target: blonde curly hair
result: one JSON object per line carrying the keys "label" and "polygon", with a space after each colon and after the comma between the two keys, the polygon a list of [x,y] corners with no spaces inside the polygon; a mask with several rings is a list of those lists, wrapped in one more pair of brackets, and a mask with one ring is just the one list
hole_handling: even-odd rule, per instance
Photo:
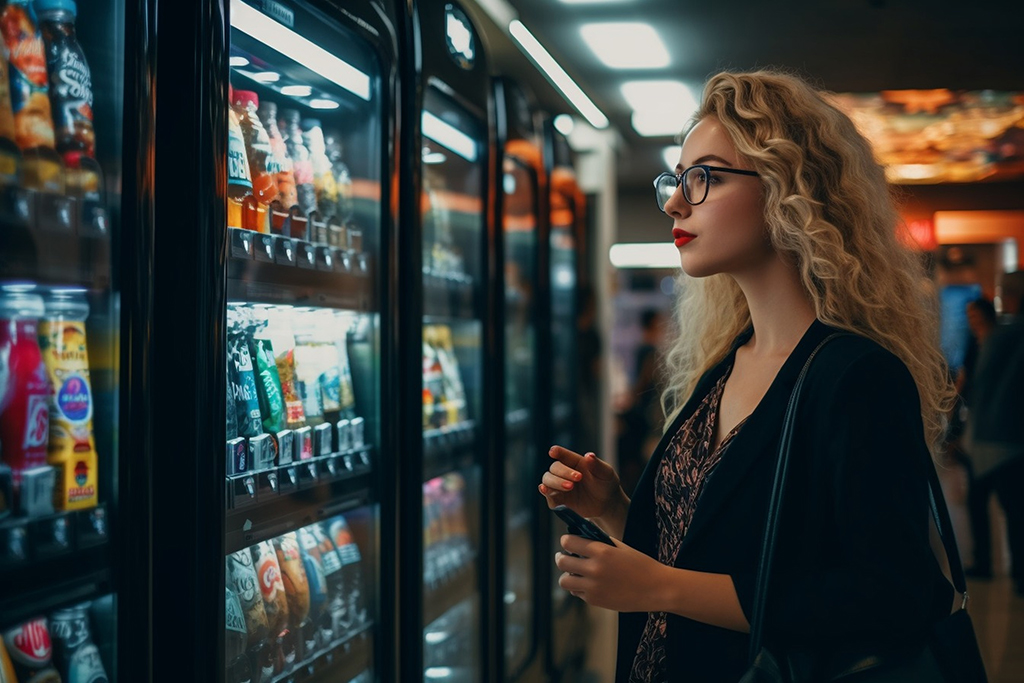
{"label": "blonde curly hair", "polygon": [[[935,454],[945,433],[945,418],[954,396],[945,361],[938,345],[938,305],[920,259],[900,242],[896,232],[903,228],[896,206],[896,197],[868,143],[849,118],[801,78],[774,70],[745,73],[718,73],[707,82],[701,106],[688,127],[707,117],[717,117],[741,157],[759,174],[763,185],[766,224],[773,247],[794,260],[819,321],[869,337],[897,356],[909,368],[919,391],[926,440]],[[677,290],[682,292],[675,306],[679,335],[666,357],[669,383],[661,398],[668,426],[693,391],[700,376],[726,356],[735,337],[750,324],[750,313],[740,288],[730,276],[721,274],[699,279],[680,274]]]}

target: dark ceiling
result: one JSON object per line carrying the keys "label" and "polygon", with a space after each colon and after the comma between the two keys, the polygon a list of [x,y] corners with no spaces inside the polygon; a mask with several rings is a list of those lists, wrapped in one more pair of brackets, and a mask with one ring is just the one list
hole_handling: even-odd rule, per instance
{"label": "dark ceiling", "polygon": [[[626,187],[646,186],[662,166],[660,150],[673,138],[641,138],[630,127],[630,110],[618,88],[623,81],[642,79],[679,79],[697,89],[707,76],[721,69],[749,69],[770,66],[796,71],[824,89],[842,92],[870,92],[885,89],[926,88],[1024,90],[1024,4],[1016,0],[965,0],[956,4],[921,0],[798,0],[785,1],[625,0],[595,4],[564,4],[556,0],[510,0],[519,17],[612,122],[624,141],[619,160],[619,185]],[[643,21],[655,26],[669,50],[672,62],[666,69],[618,71],[603,66],[579,37],[580,24],[593,21]],[[531,90],[539,106],[550,111],[576,113],[502,31],[478,7],[469,8],[486,38],[494,70],[513,76]]]}

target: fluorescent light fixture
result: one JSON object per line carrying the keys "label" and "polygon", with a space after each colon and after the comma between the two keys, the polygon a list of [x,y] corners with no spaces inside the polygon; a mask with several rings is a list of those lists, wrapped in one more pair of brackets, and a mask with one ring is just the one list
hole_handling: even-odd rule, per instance
{"label": "fluorescent light fixture", "polygon": [[265,71],[252,74],[252,78],[258,82],[268,84],[277,82],[281,78],[279,73],[271,71]]}
{"label": "fluorescent light fixture", "polygon": [[306,97],[312,94],[312,89],[310,86],[302,85],[289,85],[281,88],[280,90],[282,94],[294,97]]}
{"label": "fluorescent light fixture", "polygon": [[533,35],[521,21],[513,20],[509,25],[509,31],[512,36],[563,95],[594,128],[604,129],[609,125],[608,119]]}
{"label": "fluorescent light fixture", "polygon": [[649,80],[647,81],[632,81],[622,84],[621,89],[624,98],[633,110],[632,124],[637,133],[643,136],[662,136],[679,134],[686,122],[698,108],[698,102],[692,91],[682,82],[670,80]]}
{"label": "fluorescent light fixture", "polygon": [[424,635],[424,639],[427,644],[435,645],[443,642],[449,638],[450,633],[446,631],[429,631]]}
{"label": "fluorescent light fixture", "polygon": [[608,4],[622,2],[625,0],[560,0],[561,3],[571,5],[598,4]]}
{"label": "fluorescent light fixture", "polygon": [[666,168],[672,171],[676,168],[680,161],[681,147],[678,145],[671,145],[666,147],[662,151],[662,155]]}
{"label": "fluorescent light fixture", "polygon": [[427,151],[422,156],[422,162],[425,164],[431,164],[431,165],[443,163],[448,159],[445,154],[441,152],[431,152]]}
{"label": "fluorescent light fixture", "polygon": [[250,63],[248,59],[244,57],[240,56],[231,56],[229,60],[229,65],[232,67],[245,67]]}
{"label": "fluorescent light fixture", "polygon": [[454,671],[449,667],[429,667],[424,672],[424,677],[433,680],[446,679],[451,677]]}
{"label": "fluorescent light fixture", "polygon": [[678,249],[671,243],[667,241],[656,243],[620,243],[612,245],[609,251],[609,258],[613,266],[623,269],[628,268],[680,268],[680,261]]}
{"label": "fluorescent light fixture", "polygon": [[369,76],[310,41],[239,0],[230,0],[231,26],[256,39],[285,56],[290,58],[366,101],[370,101],[370,81]]}
{"label": "fluorescent light fixture", "polygon": [[663,68],[669,66],[671,61],[667,48],[655,29],[648,24],[641,22],[604,22],[598,23],[584,24],[580,29],[583,40],[602,63],[609,68],[618,69],[634,69]]}
{"label": "fluorescent light fixture", "polygon": [[555,272],[555,284],[561,288],[568,288],[573,286],[575,279],[575,275],[573,269],[570,267],[560,267]]}
{"label": "fluorescent light fixture", "polygon": [[424,111],[422,117],[422,131],[424,136],[430,139],[471,162],[475,162],[478,156],[477,145],[473,138],[429,112]]}
{"label": "fluorescent light fixture", "polygon": [[310,100],[309,105],[311,108],[321,110],[333,110],[339,108],[340,104],[334,100],[321,98],[318,98]]}
{"label": "fluorescent light fixture", "polygon": [[553,122],[555,128],[561,133],[566,136],[570,135],[574,129],[575,123],[572,117],[567,114],[561,114],[556,116]]}

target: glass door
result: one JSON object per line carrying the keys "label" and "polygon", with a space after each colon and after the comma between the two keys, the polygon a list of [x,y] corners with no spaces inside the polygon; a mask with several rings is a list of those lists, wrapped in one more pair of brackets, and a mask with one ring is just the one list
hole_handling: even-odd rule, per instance
{"label": "glass door", "polygon": [[483,374],[484,239],[486,222],[482,188],[486,172],[486,128],[436,87],[426,88],[422,116],[422,182],[421,203],[423,234],[422,413],[423,447],[423,613],[424,681],[481,681],[481,612],[480,531],[482,471],[480,457],[485,442],[482,426]]}
{"label": "glass door", "polygon": [[227,681],[372,681],[379,635],[381,411],[382,240],[387,220],[382,185],[388,176],[382,67],[374,46],[357,32],[309,4],[293,3],[286,14],[268,14],[242,0],[232,0],[227,164],[228,244],[226,334],[226,491],[224,671]]}
{"label": "glass door", "polygon": [[504,609],[505,613],[505,678],[512,681],[530,660],[535,643],[535,596],[537,515],[536,468],[537,462],[536,390],[537,364],[536,326],[535,322],[538,249],[537,219],[538,213],[537,175],[535,169],[514,156],[507,156],[503,167],[504,313],[505,436],[503,454],[505,508],[503,516],[505,527]]}
{"label": "glass door", "polygon": [[142,228],[121,225],[121,187],[124,111],[125,6],[122,1],[100,0],[79,6],[69,0],[12,0],[0,4],[0,34],[4,45],[0,76],[0,305],[0,584],[0,680],[83,680],[118,680],[116,606],[118,587],[112,538],[118,524],[119,412],[121,404],[119,242],[124,231]]}

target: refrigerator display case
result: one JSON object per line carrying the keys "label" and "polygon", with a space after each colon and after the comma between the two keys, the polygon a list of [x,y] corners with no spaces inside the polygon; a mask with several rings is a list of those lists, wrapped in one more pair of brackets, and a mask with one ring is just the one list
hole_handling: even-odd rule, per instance
{"label": "refrigerator display case", "polygon": [[[549,183],[549,223],[550,331],[551,359],[576,359],[575,362],[551,362],[549,366],[550,388],[549,414],[551,442],[577,450],[590,448],[580,441],[582,437],[578,419],[579,373],[590,370],[577,367],[580,358],[577,342],[577,307],[579,240],[583,233],[585,201],[568,158],[568,143],[549,123],[546,127],[546,149],[549,153],[552,165]],[[552,568],[550,588],[552,638],[549,668],[558,675],[581,662],[587,639],[587,621],[584,603],[570,595],[558,585],[558,571]],[[559,538],[568,531],[564,523],[552,516],[550,522],[551,554],[561,550]]]}
{"label": "refrigerator display case", "polygon": [[504,332],[501,348],[504,391],[499,409],[501,435],[495,459],[501,464],[497,501],[501,512],[497,517],[501,542],[499,595],[500,620],[503,631],[503,681],[528,680],[540,672],[528,670],[537,653],[539,612],[538,605],[540,510],[545,507],[536,489],[538,476],[544,465],[540,455],[546,451],[540,440],[547,423],[542,411],[544,382],[540,375],[542,351],[538,330],[547,308],[538,298],[547,286],[544,256],[540,247],[546,221],[543,213],[544,165],[527,93],[516,82],[500,77],[495,84],[498,138],[502,150],[501,201],[501,240],[498,246],[502,286],[500,306]]}
{"label": "refrigerator display case", "polygon": [[0,38],[4,42],[0,66],[0,585],[0,680],[127,680],[118,663],[121,623],[118,619],[122,552],[130,523],[121,513],[122,413],[126,402],[121,369],[122,291],[131,273],[121,269],[124,234],[145,227],[133,224],[130,200],[122,221],[122,160],[134,157],[136,139],[125,131],[125,100],[134,94],[135,70],[126,75],[126,5],[116,0],[101,0],[78,6],[68,0],[11,0],[0,4]]}
{"label": "refrigerator display case", "polygon": [[[186,624],[185,664],[196,680],[238,682],[371,681],[392,679],[386,615],[394,609],[384,585],[395,559],[385,540],[395,538],[393,494],[381,484],[383,471],[394,466],[393,426],[383,408],[389,400],[391,307],[386,304],[395,218],[391,205],[394,170],[398,33],[395,6],[375,1],[350,2],[342,9],[330,2],[227,0],[160,11],[161,30],[177,38],[177,65],[195,80],[188,86],[168,68],[171,95],[160,101],[157,138],[158,238],[156,282],[160,312],[158,377],[176,384],[160,408],[179,405],[175,444],[157,442],[156,466],[188,479],[187,491],[157,492],[154,528],[160,546],[155,553],[154,613],[170,616],[154,623],[155,663],[171,661],[173,632]],[[189,570],[171,577],[170,558],[186,547]],[[175,204],[169,195],[171,178],[181,179],[178,194],[192,193],[193,202]],[[184,223],[196,234],[187,247],[174,238]],[[156,670],[153,678],[172,680],[172,673]]]}
{"label": "refrigerator display case", "polygon": [[418,603],[416,612],[403,610],[405,643],[400,680],[486,681],[485,667],[494,656],[487,654],[488,570],[484,531],[489,525],[485,487],[489,481],[491,368],[485,363],[485,352],[491,342],[490,271],[488,263],[490,153],[489,80],[479,37],[465,12],[453,2],[413,2],[413,57],[406,65],[408,133],[403,177],[413,181],[406,185],[402,211],[406,218],[404,268],[419,274],[418,281],[402,288],[399,305],[402,310],[406,376],[419,378],[406,391],[405,410],[410,422],[403,453],[416,464],[401,483],[402,500],[422,500],[421,506],[406,506],[403,529],[422,529],[422,536],[408,538],[409,561],[402,561],[403,604]]}

